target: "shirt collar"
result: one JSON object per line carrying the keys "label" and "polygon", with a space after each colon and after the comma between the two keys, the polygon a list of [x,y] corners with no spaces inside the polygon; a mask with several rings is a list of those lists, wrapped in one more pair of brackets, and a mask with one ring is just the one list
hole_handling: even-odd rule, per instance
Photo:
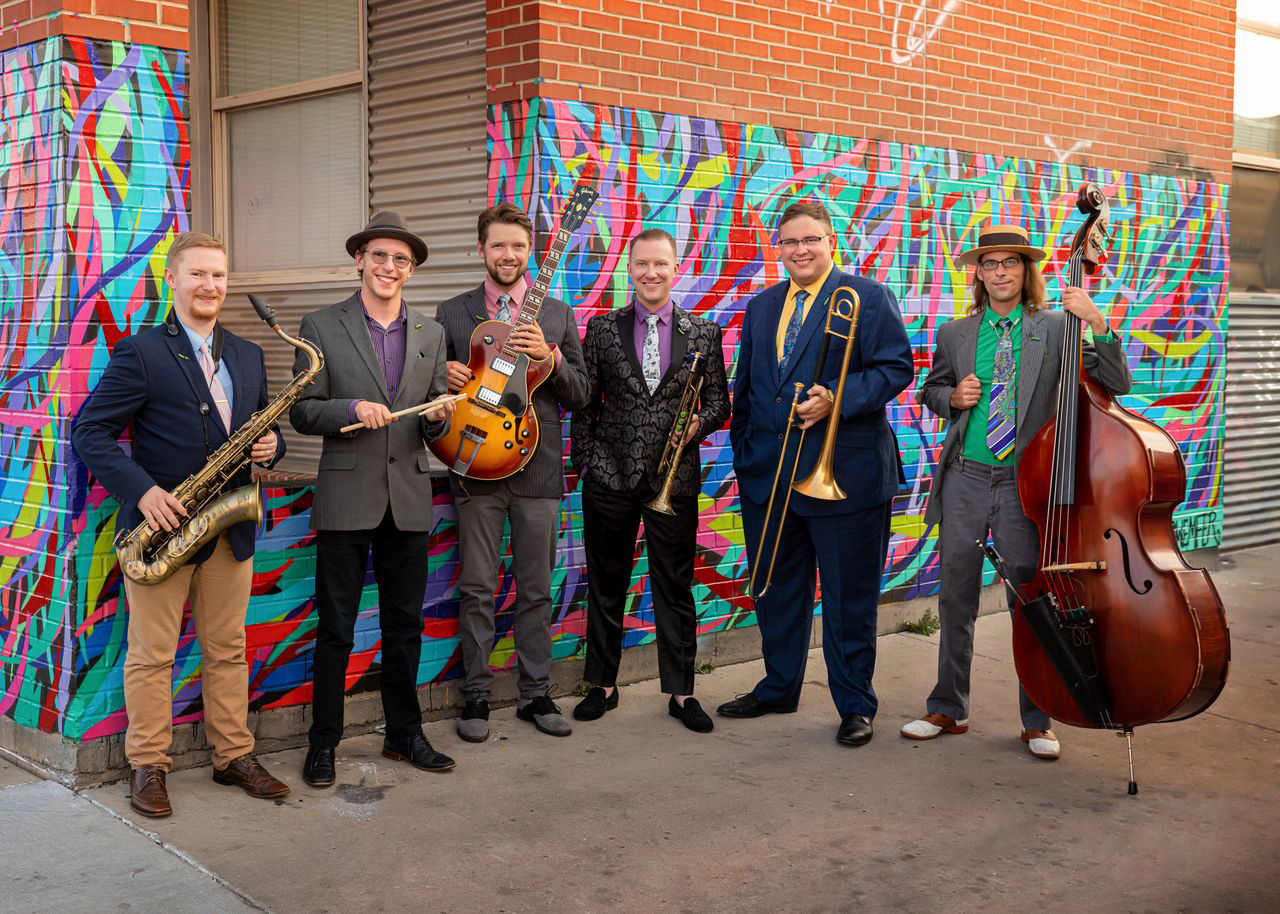
{"label": "shirt collar", "polygon": [[[1023,306],[1020,302],[1014,308],[1006,317],[1011,321],[1014,327],[1018,326],[1023,315]],[[985,319],[993,328],[1001,318],[988,304],[985,315]]]}
{"label": "shirt collar", "polygon": [[636,301],[633,296],[632,300],[637,322],[645,325],[647,316],[651,313],[656,314],[659,319],[659,323],[665,326],[669,324],[671,320],[673,312],[673,302],[669,296],[664,305],[655,312],[651,312],[641,304]]}
{"label": "shirt collar", "polygon": [[483,284],[486,304],[491,304],[496,307],[498,299],[503,293],[509,295],[511,300],[511,307],[518,309],[522,307],[528,288],[525,278],[521,277],[511,289],[505,290],[498,287],[487,275]]}
{"label": "shirt collar", "polygon": [[808,293],[809,301],[812,302],[827,280],[831,273],[835,268],[834,261],[822,275],[822,276],[806,286],[800,286],[793,280],[791,280],[788,293],[789,297],[794,298],[798,291],[803,290]]}
{"label": "shirt collar", "polygon": [[[402,297],[400,311],[398,315],[385,329],[387,333],[395,330],[407,320],[407,312],[406,303]],[[381,323],[371,316],[364,304],[362,294],[357,292],[366,321],[380,329],[383,329]]]}
{"label": "shirt collar", "polygon": [[208,337],[202,337],[195,331],[180,320],[178,322],[185,332],[189,340],[194,352],[198,353],[202,345],[208,345],[212,356],[212,341],[214,333],[212,330]]}

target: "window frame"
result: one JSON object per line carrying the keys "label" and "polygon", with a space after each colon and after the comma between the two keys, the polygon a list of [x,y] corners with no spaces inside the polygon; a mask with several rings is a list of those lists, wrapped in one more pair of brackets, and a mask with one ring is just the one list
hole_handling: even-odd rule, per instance
{"label": "window frame", "polygon": [[[355,0],[353,13],[357,18],[358,68],[341,73],[251,92],[220,96],[220,43],[223,39],[218,28],[220,7],[225,0],[205,0],[208,60],[208,102],[210,159],[211,167],[209,199],[214,235],[229,240],[231,228],[229,114],[277,103],[340,93],[356,88],[360,89],[360,220],[366,219],[369,209],[368,129],[369,111],[367,16],[366,0]],[[247,288],[290,287],[350,282],[352,268],[349,260],[335,252],[335,262],[329,266],[295,267],[256,271],[232,270],[228,278],[229,291]]]}
{"label": "window frame", "polygon": [[[1280,170],[1280,154],[1268,156],[1267,151],[1246,147],[1236,147],[1233,127],[1233,165],[1237,165],[1270,170]],[[1236,21],[1236,30],[1280,40],[1280,26],[1250,19],[1241,18]]]}

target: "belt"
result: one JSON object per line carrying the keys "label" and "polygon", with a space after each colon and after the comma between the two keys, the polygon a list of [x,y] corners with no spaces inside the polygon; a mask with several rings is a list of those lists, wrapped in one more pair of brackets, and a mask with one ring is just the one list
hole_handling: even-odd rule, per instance
{"label": "belt", "polygon": [[989,464],[967,458],[957,455],[951,463],[965,472],[993,476],[1000,476],[1013,475],[1016,468],[1012,462],[1001,464]]}

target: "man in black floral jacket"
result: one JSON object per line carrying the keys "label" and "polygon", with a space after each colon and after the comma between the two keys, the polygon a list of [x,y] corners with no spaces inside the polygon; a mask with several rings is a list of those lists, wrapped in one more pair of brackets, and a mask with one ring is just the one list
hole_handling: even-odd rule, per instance
{"label": "man in black floral jacket", "polygon": [[[585,680],[594,686],[573,712],[577,720],[595,720],[618,705],[616,682],[623,640],[623,622],[639,524],[644,519],[662,691],[670,694],[669,713],[694,732],[710,732],[713,722],[692,696],[696,646],[696,620],[692,591],[701,471],[697,445],[727,421],[729,405],[720,327],[715,322],[686,313],[670,299],[677,263],[675,238],[661,229],[649,229],[630,241],[628,269],[635,295],[632,304],[589,321],[583,349],[590,389],[587,406],[572,413],[571,459],[583,482],[584,533],[589,589]],[[685,446],[670,497],[674,516],[645,507],[663,486],[657,469],[689,377],[693,352],[701,353],[704,377],[697,405],[684,434]]]}

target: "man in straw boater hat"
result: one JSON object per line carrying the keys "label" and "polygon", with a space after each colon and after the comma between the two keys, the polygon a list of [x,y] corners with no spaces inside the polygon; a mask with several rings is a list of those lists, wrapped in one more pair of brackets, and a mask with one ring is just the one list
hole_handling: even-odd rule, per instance
{"label": "man in straw boater hat", "polygon": [[[405,304],[402,287],[427,257],[427,246],[398,213],[381,211],[345,243],[360,275],[360,287],[347,300],[303,317],[298,335],[320,347],[325,365],[290,412],[290,421],[299,433],[324,436],[311,522],[316,532],[316,604],[318,619],[313,667],[312,724],[302,778],[313,787],[331,786],[335,780],[335,749],[343,734],[346,674],[371,551],[377,589],[381,640],[381,693],[386,726],[383,755],[431,771],[449,770],[455,761],[433,749],[423,734],[417,688],[432,511],[429,463],[423,443],[447,432],[451,400],[432,413],[392,415],[445,395],[447,383],[445,338],[439,324]],[[295,373],[306,366],[301,358],[295,365]],[[342,431],[357,422],[364,427]]]}
{"label": "man in straw boater hat", "polygon": [[[970,674],[984,556],[974,543],[990,536],[1019,584],[1033,578],[1038,564],[1038,532],[1021,508],[1016,486],[1016,466],[1025,446],[1054,413],[1066,327],[1063,313],[1046,311],[1044,280],[1037,265],[1045,251],[1031,245],[1025,228],[1015,225],[990,225],[981,230],[977,245],[961,254],[959,262],[974,266],[972,302],[965,317],[939,326],[932,364],[917,399],[948,424],[925,514],[926,525],[939,524],[941,630],[937,682],[926,703],[926,716],[903,725],[902,736],[927,741],[944,734],[968,731]],[[1128,392],[1131,382],[1121,344],[1102,313],[1082,289],[1068,286],[1062,293],[1063,308],[1089,325],[1094,339],[1083,343],[1085,371],[1115,395]],[[1019,688],[1023,740],[1034,757],[1055,760],[1061,747],[1046,716]]]}

